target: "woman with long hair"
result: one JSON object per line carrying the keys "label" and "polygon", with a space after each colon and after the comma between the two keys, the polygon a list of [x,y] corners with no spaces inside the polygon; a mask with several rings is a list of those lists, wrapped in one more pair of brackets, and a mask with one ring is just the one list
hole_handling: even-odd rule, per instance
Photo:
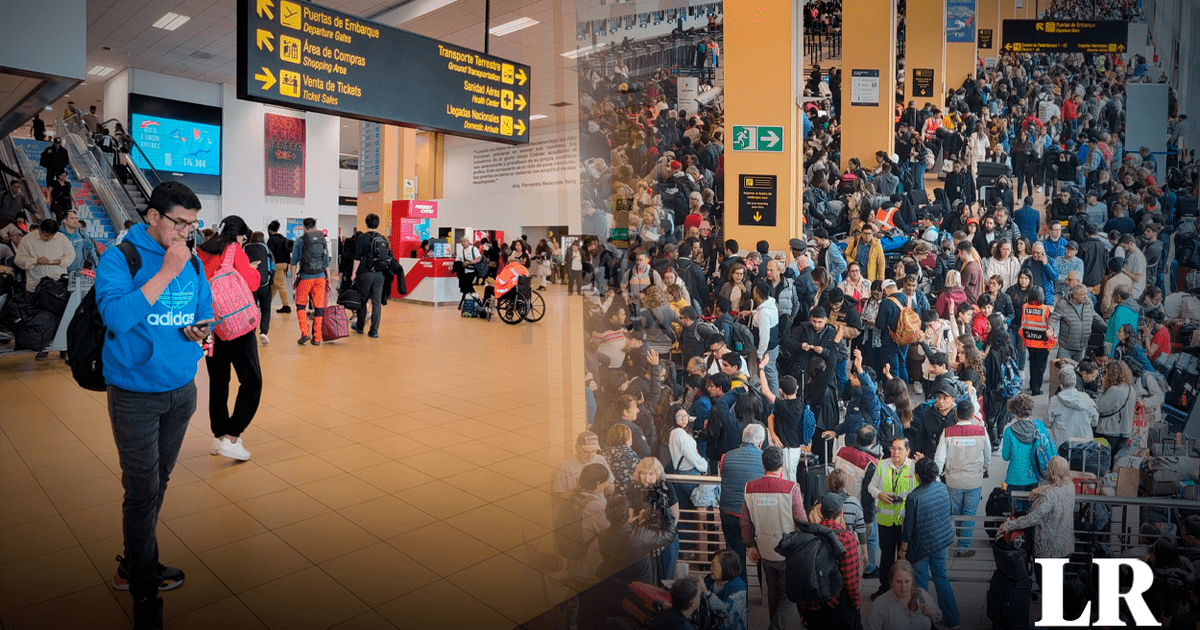
{"label": "woman with long hair", "polygon": [[999,275],[1003,281],[1002,290],[1016,283],[1017,276],[1021,268],[1021,262],[1012,254],[1013,244],[1006,238],[1002,238],[993,243],[992,256],[985,260],[984,271],[987,276]]}
{"label": "woman with long hair", "polygon": [[935,310],[937,314],[946,319],[953,319],[959,304],[967,303],[968,298],[962,286],[961,273],[956,270],[949,270],[945,276],[945,288],[935,301]]}
{"label": "woman with long hair", "polygon": [[875,320],[884,297],[882,286],[882,280],[871,281],[870,293],[866,298],[862,309],[861,316],[864,333],[861,337],[860,348],[863,354],[865,363],[878,373],[882,373],[882,357],[881,350],[884,332],[874,326]]}
{"label": "woman with long hair", "polygon": [[891,588],[872,597],[873,603],[868,609],[863,622],[865,630],[930,630],[943,619],[935,595],[915,583],[915,572],[911,564],[906,559],[895,560],[887,577],[887,583]]}
{"label": "woman with long hair", "polygon": [[[209,378],[209,403],[210,425],[213,437],[210,453],[241,461],[250,460],[251,454],[243,445],[241,436],[254,417],[260,403],[263,383],[255,331],[252,330],[232,339],[226,339],[214,330],[211,356],[205,357]],[[198,256],[211,283],[227,258],[232,258],[233,266],[252,294],[258,289],[261,279],[256,264],[251,263],[242,247],[250,235],[250,228],[240,216],[232,215],[224,218],[218,226],[214,236],[200,245]],[[232,415],[228,406],[231,370],[237,374],[239,385]],[[252,302],[247,308],[256,308]]]}
{"label": "woman with long hair", "polygon": [[1135,361],[1144,370],[1150,370],[1154,369],[1145,349],[1142,345],[1133,325],[1127,323],[1121,325],[1117,333],[1118,342],[1114,345],[1111,358]]}
{"label": "woman with long hair", "polygon": [[1008,331],[1001,328],[992,330],[987,341],[988,349],[984,362],[984,408],[987,426],[994,450],[999,447],[1001,437],[1010,418],[1007,400],[1001,391],[1005,361],[1015,358],[1015,352]]}
{"label": "woman with long hair", "polygon": [[[1001,534],[1016,530],[1036,527],[1034,538],[1034,555],[1038,558],[1069,558],[1074,549],[1075,538],[1073,529],[1075,500],[1075,488],[1067,460],[1061,456],[1054,456],[1050,461],[1044,475],[1045,484],[1033,489],[1030,494],[1032,506],[1027,514],[1002,523],[999,528]],[[1035,568],[1039,583],[1044,584],[1041,580],[1041,565],[1036,563]]]}
{"label": "woman with long hair", "polygon": [[1102,380],[1101,394],[1096,404],[1099,417],[1095,430],[1096,437],[1106,437],[1113,453],[1117,453],[1132,434],[1136,403],[1139,397],[1135,387],[1131,369],[1122,361],[1111,360],[1105,365]]}
{"label": "woman with long hair", "polygon": [[[1029,298],[1030,293],[1034,286],[1031,272],[1026,268],[1022,268],[1018,274],[1016,283],[1007,288],[1006,292],[1010,299],[1014,313],[1021,313],[1025,304]],[[1016,359],[1019,367],[1023,369],[1025,365],[1025,353],[1023,339],[1020,334],[1020,317],[1014,316],[1007,325],[1012,344],[1016,351]]]}
{"label": "woman with long hair", "polygon": [[1032,247],[1029,239],[1022,237],[1017,239],[1014,245],[1014,251],[1013,255],[1022,265],[1032,254]]}
{"label": "woman with long hair", "polygon": [[258,230],[251,234],[249,244],[243,248],[252,266],[256,268],[260,276],[260,286],[254,290],[254,296],[260,310],[259,339],[262,345],[268,345],[272,294],[271,288],[274,277],[274,261],[269,249],[266,244],[264,234]]}

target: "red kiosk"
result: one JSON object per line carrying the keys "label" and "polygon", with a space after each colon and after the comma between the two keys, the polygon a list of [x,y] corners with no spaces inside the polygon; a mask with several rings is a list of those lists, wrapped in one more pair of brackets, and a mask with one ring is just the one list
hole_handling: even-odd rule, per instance
{"label": "red kiosk", "polygon": [[[453,258],[426,258],[413,261],[411,268],[405,270],[405,280],[408,291],[400,300],[436,306],[447,303],[457,304],[460,297],[457,278],[453,272]],[[392,203],[392,229],[391,248],[402,261],[415,259],[407,258],[408,253],[418,248],[422,239],[420,227],[423,221],[437,217],[437,201],[397,200]]]}

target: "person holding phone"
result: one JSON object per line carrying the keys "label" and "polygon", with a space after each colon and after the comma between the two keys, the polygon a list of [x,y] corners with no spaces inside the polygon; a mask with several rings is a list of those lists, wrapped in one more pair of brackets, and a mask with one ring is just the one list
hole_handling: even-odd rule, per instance
{"label": "person holding phone", "polygon": [[97,306],[108,331],[102,354],[110,417],[124,484],[123,518],[124,548],[113,582],[114,588],[131,591],[135,627],[161,627],[163,603],[157,591],[179,587],[185,576],[181,570],[159,564],[156,526],[170,475],[177,460],[198,397],[194,380],[202,350],[200,343],[211,335],[211,327],[202,323],[213,316],[211,291],[205,275],[186,242],[198,225],[199,200],[187,186],[177,182],[163,182],[152,191],[143,223],[131,228],[125,240],[136,248],[141,265],[133,264],[119,247],[110,248],[100,258],[96,273],[95,294]]}
{"label": "person holding phone", "polygon": [[[239,461],[249,460],[252,454],[243,446],[241,436],[252,420],[260,403],[263,384],[255,329],[228,341],[214,334],[212,351],[206,358],[210,386],[209,399],[210,426],[214,437],[210,451],[211,455],[220,455]],[[261,280],[258,261],[251,263],[243,247],[251,232],[244,220],[237,215],[224,217],[217,229],[217,234],[200,245],[198,256],[210,281],[219,271],[229,249],[233,248],[233,267],[245,282],[251,294],[258,290]],[[228,408],[231,368],[237,375],[239,386],[232,415]]]}

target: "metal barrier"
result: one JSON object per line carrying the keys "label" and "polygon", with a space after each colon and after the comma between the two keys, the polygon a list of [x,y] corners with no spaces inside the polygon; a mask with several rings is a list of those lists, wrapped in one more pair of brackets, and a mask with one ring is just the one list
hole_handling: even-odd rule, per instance
{"label": "metal barrier", "polygon": [[818,63],[828,59],[836,59],[841,57],[842,31],[838,29],[819,33],[805,33],[804,41],[805,57],[808,63]]}

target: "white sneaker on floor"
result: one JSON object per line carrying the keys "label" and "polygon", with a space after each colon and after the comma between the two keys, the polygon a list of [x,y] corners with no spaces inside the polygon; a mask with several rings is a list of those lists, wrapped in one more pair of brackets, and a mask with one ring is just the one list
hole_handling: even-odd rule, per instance
{"label": "white sneaker on floor", "polygon": [[248,461],[251,457],[251,453],[244,448],[240,436],[236,441],[232,441],[227,437],[221,439],[222,444],[218,451],[220,455],[239,461]]}
{"label": "white sneaker on floor", "polygon": [[270,342],[268,337],[266,333],[261,333],[259,336],[260,341],[262,345],[269,345]]}
{"label": "white sneaker on floor", "polygon": [[216,455],[220,454],[220,449],[224,442],[223,438],[214,437],[210,450],[210,455]]}

